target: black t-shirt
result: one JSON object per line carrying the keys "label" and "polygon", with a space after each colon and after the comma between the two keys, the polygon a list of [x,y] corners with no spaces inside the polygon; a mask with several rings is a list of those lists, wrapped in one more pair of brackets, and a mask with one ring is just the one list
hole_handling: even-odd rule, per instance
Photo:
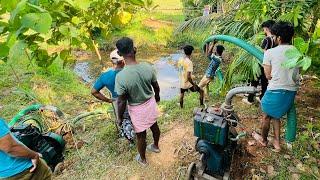
{"label": "black t-shirt", "polygon": [[263,42],[262,40],[261,48],[265,50],[266,50],[276,47],[275,43],[272,37],[268,36],[269,37],[264,38]]}

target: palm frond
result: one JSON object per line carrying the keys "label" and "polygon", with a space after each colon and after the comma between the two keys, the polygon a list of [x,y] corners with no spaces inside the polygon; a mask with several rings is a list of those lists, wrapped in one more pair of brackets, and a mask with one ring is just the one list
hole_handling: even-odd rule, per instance
{"label": "palm frond", "polygon": [[224,90],[228,90],[229,89],[235,84],[246,82],[249,80],[257,79],[259,75],[260,77],[261,71],[259,65],[259,63],[257,59],[248,53],[242,50],[241,49],[240,55],[230,64],[225,77]]}
{"label": "palm frond", "polygon": [[198,30],[202,30],[207,28],[213,24],[216,20],[215,17],[217,15],[212,15],[210,16],[202,16],[194,18],[184,22],[177,28],[175,32],[178,33],[182,33],[186,31],[195,29]]}

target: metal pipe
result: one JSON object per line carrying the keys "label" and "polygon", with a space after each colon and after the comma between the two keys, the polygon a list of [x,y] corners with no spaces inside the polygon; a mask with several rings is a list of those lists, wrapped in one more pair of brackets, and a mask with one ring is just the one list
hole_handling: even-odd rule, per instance
{"label": "metal pipe", "polygon": [[243,87],[237,87],[232,89],[227,93],[224,104],[225,106],[230,107],[232,104],[232,98],[237,94],[252,94],[252,93],[254,94],[259,92],[260,91],[256,88],[252,86],[245,86]]}

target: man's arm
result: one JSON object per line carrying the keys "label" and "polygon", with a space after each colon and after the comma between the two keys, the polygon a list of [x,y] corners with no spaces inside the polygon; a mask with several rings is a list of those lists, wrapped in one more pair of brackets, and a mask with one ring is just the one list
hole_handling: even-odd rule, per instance
{"label": "man's arm", "polygon": [[156,102],[159,102],[160,100],[160,89],[159,85],[157,81],[151,83],[154,90]]}
{"label": "man's arm", "polygon": [[117,101],[118,109],[118,124],[121,126],[123,120],[123,116],[126,109],[127,103],[127,95],[125,94],[118,96],[118,103]]}
{"label": "man's arm", "polygon": [[8,134],[1,138],[0,139],[0,150],[1,150],[15,157],[25,158],[34,159],[39,159],[39,154],[36,152],[31,150],[22,144],[18,143],[12,136],[11,134]]}
{"label": "man's arm", "polygon": [[271,66],[270,65],[266,65],[264,64],[263,66],[266,78],[269,80],[273,79],[272,78],[271,73]]}
{"label": "man's arm", "polygon": [[194,86],[195,84],[192,79],[192,72],[187,72],[187,77],[189,82]]}
{"label": "man's arm", "polygon": [[98,91],[94,88],[92,88],[91,94],[98,99],[105,102],[112,103],[112,99],[107,98],[106,96],[99,91]]}
{"label": "man's arm", "polygon": [[32,172],[36,169],[40,158],[40,154],[36,152],[31,150],[27,147],[17,142],[11,135],[12,134],[8,134],[1,138],[0,139],[0,150],[15,157],[22,158],[30,159],[33,165],[33,166],[30,170],[30,172]]}

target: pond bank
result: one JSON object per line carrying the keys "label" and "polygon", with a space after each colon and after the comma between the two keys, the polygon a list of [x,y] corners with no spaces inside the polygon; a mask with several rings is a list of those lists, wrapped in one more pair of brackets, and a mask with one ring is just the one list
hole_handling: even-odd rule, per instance
{"label": "pond bank", "polygon": [[[158,81],[160,88],[160,96],[162,100],[171,100],[175,98],[179,93],[179,86],[178,71],[176,65],[179,59],[183,57],[182,52],[178,51],[178,52],[166,55],[163,55],[159,57],[152,57],[157,60],[155,60],[152,66],[156,69]],[[95,62],[91,61],[88,59],[83,59],[75,63],[73,70],[78,77],[86,84],[92,85],[98,76],[94,70],[96,67]]]}

